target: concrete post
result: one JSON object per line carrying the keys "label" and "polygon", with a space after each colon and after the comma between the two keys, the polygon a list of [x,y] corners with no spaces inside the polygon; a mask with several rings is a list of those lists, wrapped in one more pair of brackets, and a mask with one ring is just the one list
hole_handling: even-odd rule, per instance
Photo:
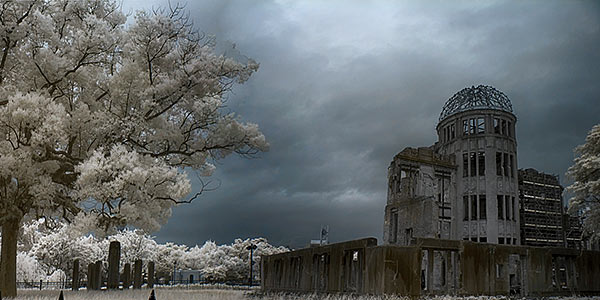
{"label": "concrete post", "polygon": [[103,268],[102,261],[97,261],[95,265],[95,278],[94,276],[95,282],[95,288],[96,290],[100,290],[102,287],[103,283],[102,272]]}
{"label": "concrete post", "polygon": [[122,279],[123,283],[123,289],[129,289],[129,288],[131,284],[131,265],[130,263],[126,263],[124,266],[123,277]]}
{"label": "concrete post", "polygon": [[148,262],[147,270],[148,282],[148,287],[153,289],[155,277],[154,268],[154,263],[155,262],[152,261]]}
{"label": "concrete post", "polygon": [[73,291],[77,291],[78,290],[80,285],[79,278],[79,259],[75,259],[73,265],[72,284],[72,289]]}
{"label": "concrete post", "polygon": [[94,276],[95,274],[95,264],[93,263],[89,263],[91,264],[88,264],[87,283],[87,289],[90,290],[95,290],[94,284],[95,282]]}
{"label": "concrete post", "polygon": [[108,276],[107,289],[119,289],[119,277],[120,255],[120,243],[117,241],[112,241],[109,246],[108,269]]}
{"label": "concrete post", "polygon": [[142,260],[136,260],[134,264],[133,286],[134,289],[140,289],[142,284]]}

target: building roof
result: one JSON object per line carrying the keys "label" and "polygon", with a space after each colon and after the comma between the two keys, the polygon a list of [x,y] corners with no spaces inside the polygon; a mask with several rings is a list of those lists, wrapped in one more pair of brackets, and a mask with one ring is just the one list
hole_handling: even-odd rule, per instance
{"label": "building roof", "polygon": [[495,109],[513,113],[512,104],[506,95],[493,87],[484,85],[479,85],[465,88],[453,95],[445,104],[442,109],[439,119],[441,121],[449,116],[460,112],[479,109]]}

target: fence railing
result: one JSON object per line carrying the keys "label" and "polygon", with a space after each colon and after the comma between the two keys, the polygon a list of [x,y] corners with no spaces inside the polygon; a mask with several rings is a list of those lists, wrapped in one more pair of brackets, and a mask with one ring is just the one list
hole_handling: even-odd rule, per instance
{"label": "fence railing", "polygon": [[[72,281],[63,281],[57,282],[45,281],[42,280],[38,281],[25,281],[16,283],[18,289],[70,289],[72,285]],[[80,284],[84,286],[86,282],[80,282]]]}

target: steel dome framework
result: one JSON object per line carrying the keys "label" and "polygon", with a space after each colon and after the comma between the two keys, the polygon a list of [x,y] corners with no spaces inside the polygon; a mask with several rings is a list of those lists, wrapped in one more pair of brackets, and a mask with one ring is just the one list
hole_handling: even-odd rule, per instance
{"label": "steel dome framework", "polygon": [[440,121],[451,115],[465,111],[479,109],[497,109],[512,113],[512,104],[506,95],[500,91],[490,86],[480,85],[476,87],[474,86],[462,89],[451,97],[445,104],[440,115],[439,120]]}

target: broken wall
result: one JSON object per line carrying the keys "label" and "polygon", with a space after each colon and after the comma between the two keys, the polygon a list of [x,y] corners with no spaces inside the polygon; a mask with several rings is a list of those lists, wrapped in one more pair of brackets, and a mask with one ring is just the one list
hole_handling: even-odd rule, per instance
{"label": "broken wall", "polygon": [[430,295],[494,295],[517,296],[543,296],[581,294],[600,294],[600,252],[558,248],[546,248],[478,243],[466,241],[416,238],[410,246],[387,245],[378,246],[375,238],[364,239],[299,250],[262,257],[262,287],[265,291],[314,292],[367,294],[392,294],[413,296]]}

